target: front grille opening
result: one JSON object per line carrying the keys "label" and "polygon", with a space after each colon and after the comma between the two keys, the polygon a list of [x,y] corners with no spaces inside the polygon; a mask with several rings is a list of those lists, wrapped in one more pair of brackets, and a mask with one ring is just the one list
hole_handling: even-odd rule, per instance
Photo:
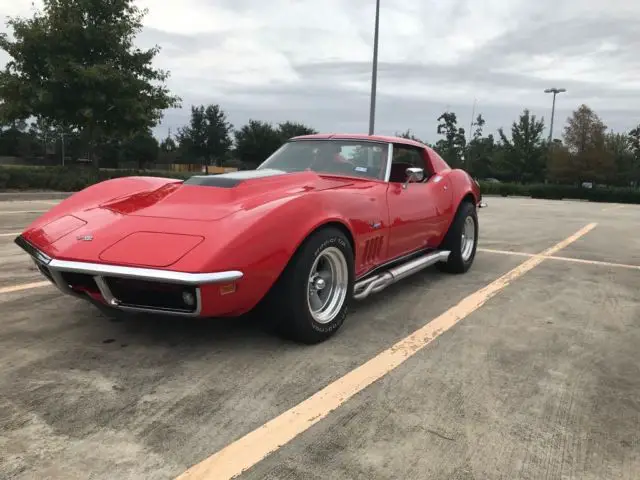
{"label": "front grille opening", "polygon": [[155,309],[159,310],[190,313],[195,312],[198,306],[196,287],[192,286],[132,279],[111,277],[105,277],[105,281],[114,297],[124,306]]}
{"label": "front grille opening", "polygon": [[73,290],[83,291],[98,292],[99,290],[92,275],[87,274],[72,272],[60,272],[60,274],[65,283]]}

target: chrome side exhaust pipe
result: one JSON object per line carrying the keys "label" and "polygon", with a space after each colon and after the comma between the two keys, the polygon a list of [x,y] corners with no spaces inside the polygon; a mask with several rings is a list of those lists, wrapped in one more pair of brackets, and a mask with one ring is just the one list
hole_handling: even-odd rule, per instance
{"label": "chrome side exhaust pipe", "polygon": [[447,261],[451,251],[436,251],[417,258],[390,269],[384,272],[358,282],[356,282],[353,295],[356,300],[361,300],[388,287],[388,286],[439,262]]}

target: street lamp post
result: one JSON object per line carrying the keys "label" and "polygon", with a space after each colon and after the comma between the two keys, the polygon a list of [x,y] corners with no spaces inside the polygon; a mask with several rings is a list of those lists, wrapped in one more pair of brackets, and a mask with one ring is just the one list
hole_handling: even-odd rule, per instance
{"label": "street lamp post", "polygon": [[376,0],[375,22],[374,35],[374,45],[373,52],[372,73],[370,107],[369,130],[369,135],[373,135],[374,132],[375,116],[377,81],[378,53],[379,25],[380,0]]}
{"label": "street lamp post", "polygon": [[553,126],[554,120],[555,108],[556,94],[566,92],[566,89],[562,88],[557,88],[553,88],[545,89],[544,92],[547,93],[553,93],[553,97],[552,110],[550,127],[549,140],[549,145],[550,147],[552,142],[553,136]]}

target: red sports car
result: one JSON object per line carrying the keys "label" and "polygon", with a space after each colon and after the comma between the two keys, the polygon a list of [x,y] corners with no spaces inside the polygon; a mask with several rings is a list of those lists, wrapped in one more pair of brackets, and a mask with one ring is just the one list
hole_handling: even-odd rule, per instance
{"label": "red sports car", "polygon": [[477,207],[483,206],[478,184],[463,170],[453,169],[430,147],[404,138],[376,136],[319,134],[292,138],[254,170],[214,175],[196,175],[185,181],[152,177],[127,177],[100,182],[70,196],[35,221],[15,241],[32,256],[39,270],[64,293],[75,295],[112,310],[204,317],[238,316],[255,309],[265,312],[265,320],[275,323],[281,332],[298,341],[312,344],[327,339],[341,327],[353,299],[362,299],[430,265],[455,274],[468,271],[474,259],[478,237]]}

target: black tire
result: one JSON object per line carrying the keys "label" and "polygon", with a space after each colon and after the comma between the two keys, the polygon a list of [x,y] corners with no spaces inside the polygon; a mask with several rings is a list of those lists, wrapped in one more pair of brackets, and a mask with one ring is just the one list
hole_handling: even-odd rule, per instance
{"label": "black tire", "polygon": [[[468,201],[463,201],[459,207],[452,223],[445,237],[440,246],[440,250],[450,250],[448,261],[436,263],[436,267],[441,271],[449,273],[463,273],[467,272],[473,263],[475,257],[478,241],[479,234],[477,210],[474,204]],[[462,245],[463,243],[462,237],[465,224],[468,218],[472,219],[474,226],[474,233],[473,246],[469,256],[464,257]]]}
{"label": "black tire", "polygon": [[[326,340],[337,332],[344,322],[353,296],[354,280],[354,255],[349,240],[339,229],[332,227],[325,227],[311,234],[297,251],[268,295],[264,311],[270,318],[269,322],[281,336],[305,344],[316,344]],[[336,302],[335,313],[327,323],[318,322],[313,316],[309,300],[309,278],[311,270],[319,256],[331,252],[338,253],[330,247],[335,247],[342,255],[346,263],[346,294],[341,302]]]}

